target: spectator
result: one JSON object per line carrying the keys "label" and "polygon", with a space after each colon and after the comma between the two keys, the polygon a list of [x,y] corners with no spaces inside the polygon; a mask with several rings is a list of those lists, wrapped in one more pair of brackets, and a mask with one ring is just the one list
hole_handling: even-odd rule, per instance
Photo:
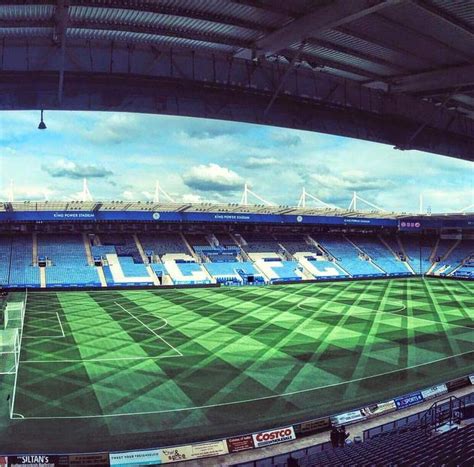
{"label": "spectator", "polygon": [[330,433],[330,440],[333,447],[334,448],[338,447],[339,441],[339,437],[338,430],[336,427],[332,427],[332,429]]}
{"label": "spectator", "polygon": [[346,432],[345,426],[343,425],[342,424],[338,431],[338,439],[339,445],[340,447],[344,447],[346,442],[346,440],[350,435],[350,433]]}

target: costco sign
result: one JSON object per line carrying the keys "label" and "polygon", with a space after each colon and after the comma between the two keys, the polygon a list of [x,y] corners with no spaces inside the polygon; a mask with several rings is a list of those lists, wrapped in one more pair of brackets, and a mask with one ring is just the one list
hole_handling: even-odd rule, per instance
{"label": "costco sign", "polygon": [[296,439],[295,433],[293,427],[287,427],[256,433],[252,435],[254,443],[257,448],[266,446],[285,442]]}

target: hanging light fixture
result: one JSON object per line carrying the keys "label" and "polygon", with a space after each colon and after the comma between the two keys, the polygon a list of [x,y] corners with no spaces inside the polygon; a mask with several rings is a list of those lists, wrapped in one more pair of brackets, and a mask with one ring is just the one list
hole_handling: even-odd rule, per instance
{"label": "hanging light fixture", "polygon": [[43,110],[41,110],[41,119],[39,124],[38,127],[39,130],[45,130],[47,128],[46,125],[43,120]]}

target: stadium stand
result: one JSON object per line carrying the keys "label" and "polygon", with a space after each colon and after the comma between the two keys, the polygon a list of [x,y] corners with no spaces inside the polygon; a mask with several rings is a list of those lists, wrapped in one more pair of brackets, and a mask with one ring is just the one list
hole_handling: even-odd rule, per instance
{"label": "stadium stand", "polygon": [[322,252],[313,244],[306,241],[304,235],[276,235],[275,237],[278,242],[283,246],[286,251],[292,255],[299,252],[310,252],[316,255],[322,255]]}
{"label": "stadium stand", "polygon": [[222,246],[195,246],[194,249],[197,255],[201,258],[202,262],[234,262],[238,261],[238,257],[240,253],[240,247],[236,246],[230,246],[226,247]]}
{"label": "stadium stand", "polygon": [[376,237],[357,235],[352,235],[347,237],[358,247],[370,257],[373,262],[389,275],[407,275],[409,273],[405,265],[398,259],[396,259],[392,252]]}
{"label": "stadium stand", "polygon": [[219,245],[224,246],[234,246],[238,245],[236,243],[229,234],[219,233],[220,234],[215,234],[215,237],[218,242]]}
{"label": "stadium stand", "polygon": [[474,459],[474,424],[466,427],[452,430],[439,434],[432,434],[419,427],[388,433],[360,444],[356,444],[340,449],[328,450],[298,461],[298,466],[361,465],[423,465],[427,460],[427,453],[429,453],[429,465],[473,465]]}
{"label": "stadium stand", "polygon": [[[290,233],[277,235],[258,233],[235,234],[235,238],[243,246],[238,246],[230,234],[182,234],[172,233],[142,234],[138,237],[130,234],[102,234],[83,237],[90,240],[90,254],[81,234],[39,234],[31,236],[1,236],[0,241],[0,285],[37,287],[100,286],[102,270],[88,264],[92,263],[103,268],[102,286],[111,285],[206,284],[216,282],[235,285],[314,279],[335,279],[420,274],[418,273],[470,278],[474,276],[474,240],[439,240],[435,237],[420,238],[406,235],[401,237],[367,234],[315,233],[308,235]],[[38,259],[43,267],[37,268]]]}
{"label": "stadium stand", "polygon": [[195,234],[197,233],[190,234],[188,233],[184,235],[185,238],[188,242],[191,247],[202,246],[211,246],[209,241],[208,240],[206,235],[202,234]]}
{"label": "stadium stand", "polygon": [[166,254],[180,254],[178,253],[188,254],[189,250],[181,237],[178,233],[157,233],[155,234],[141,234],[139,237],[143,246],[144,250],[152,256],[156,256],[159,258]]}
{"label": "stadium stand", "polygon": [[40,287],[40,272],[38,267],[33,265],[32,261],[33,247],[33,241],[31,235],[17,235],[11,238],[12,243],[9,282],[11,286]]}
{"label": "stadium stand", "polygon": [[181,260],[167,260],[164,264],[173,284],[177,285],[182,284],[208,284],[214,281],[209,275],[206,269],[203,268],[201,264],[190,261],[185,262]]}
{"label": "stadium stand", "polygon": [[[469,259],[470,255],[474,255],[474,240],[463,240],[455,243],[454,248],[446,254],[440,257],[440,261],[438,262],[434,271],[434,275],[449,275],[462,276],[463,271],[469,269]],[[466,260],[466,265],[461,264]]]}
{"label": "stadium stand", "polygon": [[238,467],[298,466],[302,467],[317,466],[370,466],[381,465],[400,466],[404,465],[417,466],[421,465],[460,466],[472,466],[474,458],[474,421],[471,417],[474,397],[472,392],[459,397],[451,397],[436,402],[426,410],[403,417],[390,417],[385,424],[369,427],[363,432],[363,436],[349,438],[344,447],[333,448],[331,441],[253,461],[233,464]]}
{"label": "stadium stand", "polygon": [[269,282],[290,281],[300,281],[303,277],[302,268],[296,261],[285,261],[271,260],[260,258],[255,263],[256,268],[261,271],[264,276],[268,278]]}
{"label": "stadium stand", "polygon": [[11,256],[12,242],[10,237],[0,237],[0,286],[9,284],[9,276]]}
{"label": "stadium stand", "polygon": [[38,243],[38,257],[43,257],[48,259],[48,265],[46,269],[46,282],[47,286],[69,286],[74,285],[99,286],[100,282],[96,268],[88,264],[84,244],[81,235],[38,235],[37,239]]}
{"label": "stadium stand", "polygon": [[385,274],[382,272],[369,261],[361,258],[357,250],[347,239],[340,235],[336,234],[318,234],[312,236],[330,255],[338,261],[345,271],[347,271],[352,277],[371,276],[380,276]]}
{"label": "stadium stand", "polygon": [[245,240],[245,244],[243,245],[243,249],[249,253],[279,253],[282,249],[276,240],[272,236],[271,234],[257,233],[246,233],[240,236]]}
{"label": "stadium stand", "polygon": [[416,274],[424,274],[428,272],[432,266],[431,255],[436,243],[435,239],[431,237],[417,237],[405,236],[400,238],[409,262]]}
{"label": "stadium stand", "polygon": [[104,234],[100,237],[103,246],[113,246],[118,257],[132,257],[135,263],[143,263],[143,261],[137,247],[135,241],[131,235],[124,235]]}

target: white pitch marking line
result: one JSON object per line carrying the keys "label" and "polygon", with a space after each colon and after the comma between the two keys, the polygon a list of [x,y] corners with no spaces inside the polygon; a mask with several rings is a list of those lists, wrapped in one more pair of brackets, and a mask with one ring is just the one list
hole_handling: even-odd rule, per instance
{"label": "white pitch marking line", "polygon": [[[398,310],[388,311],[381,311],[383,312],[377,310],[357,313],[348,313],[352,316],[366,315],[370,315],[378,313],[383,313],[392,314],[395,316],[404,316],[402,315],[398,315],[399,312],[406,310],[406,306],[402,306],[404,307]],[[444,324],[440,321],[437,321],[417,316],[411,316],[410,319],[416,319],[430,322],[431,323]],[[447,325],[460,328],[464,328],[470,330],[470,331],[474,330],[474,327],[471,327],[448,322],[446,322]],[[345,312],[333,312],[324,310],[319,312],[321,314],[330,314],[339,316],[347,314]],[[297,308],[298,308],[304,311],[311,311],[307,308],[299,306],[305,304],[304,302],[297,304]]]}
{"label": "white pitch marking line", "polygon": [[60,318],[58,312],[56,312],[56,314],[61,330],[64,338],[66,337],[64,331]]}
{"label": "white pitch marking line", "polygon": [[186,411],[199,410],[210,408],[227,406],[272,399],[310,392],[316,390],[325,389],[370,379],[424,366],[461,356],[473,353],[474,349],[460,354],[445,357],[421,364],[409,366],[401,369],[389,371],[374,375],[362,377],[351,380],[334,383],[328,385],[304,389],[281,394],[274,395],[237,401],[184,408],[170,409],[159,411],[155,411],[137,412],[118,414],[88,415],[70,416],[34,417],[23,417],[26,419],[78,419],[101,418],[155,414],[169,413]]}
{"label": "white pitch marking line", "polygon": [[[338,316],[349,314],[352,316],[363,315],[369,314],[369,315],[373,314],[380,313],[380,311],[376,310],[372,311],[365,311],[357,313],[343,312],[336,312],[324,310],[322,311],[317,311],[321,314],[325,314],[340,315]],[[381,312],[383,313],[398,313],[403,311],[406,310],[406,305],[401,308],[396,310]],[[298,303],[296,307],[304,311],[314,311],[307,308],[304,308],[305,303],[304,302],[302,303]],[[358,307],[357,305],[357,308],[364,308],[362,307]],[[307,305],[310,306],[312,305]]]}
{"label": "white pitch marking line", "polygon": [[53,363],[69,363],[92,362],[110,361],[135,360],[152,360],[168,358],[175,358],[182,357],[182,355],[167,355],[169,356],[163,355],[165,356],[145,357],[131,357],[113,358],[81,359],[59,360],[21,360],[21,363],[27,363],[25,364],[34,363],[32,364],[41,363],[46,363],[50,364]]}
{"label": "white pitch marking line", "polygon": [[120,304],[116,302],[113,303],[118,306],[124,311],[134,318],[139,322],[152,333],[161,340],[172,349],[176,352],[178,353],[178,355],[182,357],[183,355],[180,351],[170,344],[163,338],[159,335],[152,329],[148,326],[126,309]]}
{"label": "white pitch marking line", "polygon": [[43,335],[39,336],[26,336],[22,339],[33,339],[40,340],[38,339],[48,338],[52,339],[53,338],[63,338],[66,336],[62,335],[58,336],[58,335]]}

